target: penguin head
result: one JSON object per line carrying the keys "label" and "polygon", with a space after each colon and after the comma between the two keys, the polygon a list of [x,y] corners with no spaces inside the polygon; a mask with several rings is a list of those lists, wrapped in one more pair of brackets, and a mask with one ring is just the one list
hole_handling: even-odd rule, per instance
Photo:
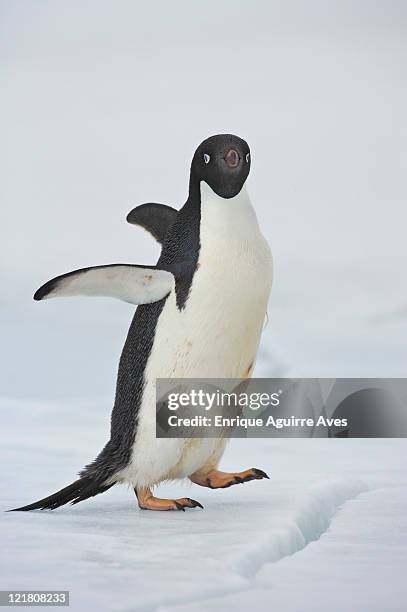
{"label": "penguin head", "polygon": [[244,140],[234,135],[223,134],[210,137],[201,143],[195,152],[191,166],[191,181],[206,182],[217,195],[223,198],[232,198],[240,192],[250,171],[251,159],[249,146]]}

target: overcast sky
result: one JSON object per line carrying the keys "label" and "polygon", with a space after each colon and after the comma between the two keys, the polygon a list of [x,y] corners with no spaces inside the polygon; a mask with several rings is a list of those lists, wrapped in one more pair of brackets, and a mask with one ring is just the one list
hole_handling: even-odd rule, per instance
{"label": "overcast sky", "polygon": [[406,238],[406,57],[407,3],[391,1],[292,2],[223,0],[215,3],[175,2],[2,0],[0,4],[1,132],[1,274],[2,394],[8,396],[112,396],[118,357],[133,310],[130,306],[106,300],[31,302],[34,289],[53,276],[78,267],[113,262],[154,263],[159,252],[151,237],[125,223],[125,215],[135,204],[151,200],[181,206],[186,198],[190,158],[199,142],[213,133],[232,132],[244,137],[251,145],[253,165],[248,187],[260,221],[274,254],[275,278],[261,360],[261,373],[283,372],[292,375],[405,376],[407,299],[405,291]]}

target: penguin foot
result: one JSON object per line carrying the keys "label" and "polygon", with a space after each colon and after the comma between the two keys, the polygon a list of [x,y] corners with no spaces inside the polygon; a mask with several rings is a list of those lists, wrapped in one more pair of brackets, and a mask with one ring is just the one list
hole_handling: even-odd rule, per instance
{"label": "penguin foot", "polygon": [[193,508],[198,507],[203,509],[203,506],[198,501],[188,498],[180,498],[175,500],[158,498],[153,495],[150,489],[146,488],[142,488],[138,489],[134,489],[137,497],[140,509],[160,511],[173,510],[185,511],[185,508]]}
{"label": "penguin foot", "polygon": [[205,474],[196,473],[189,476],[190,480],[194,483],[202,486],[214,489],[221,488],[227,488],[235,484],[239,484],[253,480],[257,480],[265,478],[269,480],[269,476],[262,470],[256,468],[253,468],[237,473],[230,473],[213,470]]}

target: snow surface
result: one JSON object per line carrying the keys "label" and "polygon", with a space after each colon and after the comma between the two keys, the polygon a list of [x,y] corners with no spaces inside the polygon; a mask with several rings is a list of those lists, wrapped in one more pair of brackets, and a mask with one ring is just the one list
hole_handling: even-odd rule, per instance
{"label": "snow surface", "polygon": [[[235,470],[253,466],[265,469],[272,479],[238,485],[226,490],[213,491],[179,482],[159,487],[161,496],[189,496],[203,503],[205,510],[159,513],[138,510],[133,492],[124,486],[117,486],[102,495],[71,508],[31,513],[2,513],[1,518],[1,585],[8,589],[70,589],[72,609],[127,610],[244,610],[255,601],[258,610],[267,610],[272,602],[278,610],[401,610],[407,594],[404,576],[407,560],[407,444],[405,440],[231,440],[222,467]],[[108,406],[93,404],[13,403],[4,399],[1,409],[9,408],[0,463],[11,467],[2,477],[2,510],[38,499],[68,483],[78,469],[96,454],[106,436]]]}
{"label": "snow surface", "polygon": [[[2,290],[0,295],[1,379],[1,510],[30,502],[67,485],[106,442],[118,360],[133,308],[113,301],[72,300],[33,304],[31,295],[47,279],[75,268],[113,262],[154,264],[159,248],[143,231],[124,223],[127,212],[142,201],[161,201],[179,207],[186,198],[189,159],[198,143],[210,134],[232,131],[249,140],[253,166],[247,187],[274,257],[275,279],[256,372],[257,376],[406,377],[407,301],[404,270],[407,252],[406,217],[406,3],[396,0],[364,2],[234,0],[214,3],[106,1],[64,2],[0,2],[2,95],[0,99],[1,139],[1,242]],[[73,508],[25,514],[0,512],[2,589],[70,589],[72,610],[169,611],[248,610],[345,612],[404,610],[407,593],[405,577],[407,540],[407,443],[403,440],[285,440],[232,440],[223,462],[224,469],[259,467],[270,473],[271,481],[251,482],[219,492],[176,483],[159,488],[162,495],[188,495],[204,503],[205,510],[163,514],[138,511],[133,493],[120,486]]]}

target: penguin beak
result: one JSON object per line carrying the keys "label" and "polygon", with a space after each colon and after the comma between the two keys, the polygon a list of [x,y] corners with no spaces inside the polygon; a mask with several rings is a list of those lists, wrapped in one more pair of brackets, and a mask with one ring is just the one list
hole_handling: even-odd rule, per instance
{"label": "penguin beak", "polygon": [[227,152],[224,158],[225,161],[227,166],[231,169],[235,169],[239,166],[241,157],[240,159],[239,153],[234,149],[232,148],[227,151]]}

